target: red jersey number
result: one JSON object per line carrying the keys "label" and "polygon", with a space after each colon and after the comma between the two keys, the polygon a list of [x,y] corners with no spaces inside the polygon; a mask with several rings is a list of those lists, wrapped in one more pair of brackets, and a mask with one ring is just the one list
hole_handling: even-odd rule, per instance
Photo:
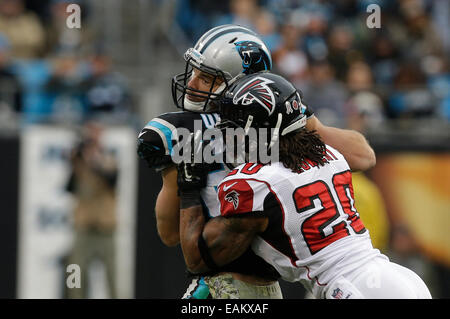
{"label": "red jersey number", "polygon": [[293,197],[299,214],[312,210],[316,211],[302,223],[301,228],[302,233],[311,254],[314,254],[334,242],[350,234],[347,228],[347,222],[341,218],[337,205],[340,205],[347,216],[348,223],[356,233],[361,234],[366,230],[354,206],[353,189],[351,182],[351,172],[347,171],[337,174],[333,178],[333,186],[338,196],[337,201],[333,196],[328,186],[325,182],[320,180],[310,184],[299,187],[294,192]]}

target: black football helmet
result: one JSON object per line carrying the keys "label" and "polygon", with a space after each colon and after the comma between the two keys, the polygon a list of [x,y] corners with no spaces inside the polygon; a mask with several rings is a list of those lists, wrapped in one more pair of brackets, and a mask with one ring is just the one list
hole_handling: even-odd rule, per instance
{"label": "black football helmet", "polygon": [[306,125],[306,107],[302,102],[301,93],[291,83],[281,76],[266,71],[262,71],[242,77],[233,83],[223,96],[220,103],[219,110],[221,120],[216,126],[222,130],[228,127],[238,128],[239,127],[243,128],[246,133],[250,127],[258,129],[261,128],[273,129],[269,143],[269,148],[278,140],[279,136],[283,136],[297,131]]}

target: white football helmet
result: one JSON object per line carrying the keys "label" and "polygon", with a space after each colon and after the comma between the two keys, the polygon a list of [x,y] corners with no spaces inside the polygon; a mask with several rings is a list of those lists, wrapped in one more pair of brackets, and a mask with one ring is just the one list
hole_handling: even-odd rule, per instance
{"label": "white football helmet", "polygon": [[[256,33],[242,26],[229,24],[216,27],[206,32],[197,42],[193,48],[189,48],[184,55],[186,63],[185,72],[177,75],[172,79],[172,94],[174,102],[180,109],[198,112],[211,112],[217,108],[211,102],[217,99],[225,89],[241,75],[249,74],[264,70],[271,70],[272,66],[272,61],[270,52],[265,44]],[[209,91],[196,90],[187,86],[193,73],[193,67],[213,76],[213,80]],[[198,102],[191,101],[187,97],[187,91],[190,96],[202,97],[202,101]],[[218,78],[224,82],[213,92],[213,88]]]}

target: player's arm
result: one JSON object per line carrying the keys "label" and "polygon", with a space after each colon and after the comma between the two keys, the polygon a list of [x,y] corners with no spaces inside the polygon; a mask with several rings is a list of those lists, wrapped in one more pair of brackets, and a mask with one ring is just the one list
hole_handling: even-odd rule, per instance
{"label": "player's arm", "polygon": [[363,135],[357,131],[326,126],[321,123],[314,115],[313,115],[308,118],[306,126],[307,130],[316,130],[324,142],[325,143],[337,149],[344,156],[350,167],[354,171],[364,171],[376,165],[376,158],[375,153]]}
{"label": "player's arm", "polygon": [[165,245],[170,246],[174,246],[178,244],[180,240],[179,226],[180,218],[180,205],[179,198],[177,193],[178,189],[177,182],[177,172],[176,165],[165,169],[161,172],[163,184],[156,201],[155,210],[157,229],[159,236]]}
{"label": "player's arm", "polygon": [[181,210],[180,220],[181,218],[181,244],[186,265],[189,271],[193,273],[200,273],[210,271],[225,265],[233,261],[242,255],[249,247],[252,241],[257,234],[264,231],[268,223],[268,217],[252,217],[249,213],[249,217],[219,217],[213,218],[205,224],[201,206],[191,206]]}
{"label": "player's arm", "polygon": [[[257,214],[251,212],[253,206],[239,205],[239,195],[242,203],[248,203],[248,199],[253,190],[244,182],[236,182],[225,191],[219,185],[219,192],[218,196],[221,203],[221,216],[210,219],[206,224],[201,204],[199,191],[206,185],[207,169],[202,165],[181,163],[178,167],[178,184],[180,192],[180,241],[186,265],[189,271],[193,273],[200,273],[214,270],[233,261],[245,252],[256,235],[266,229],[268,225],[268,217]],[[237,202],[231,200],[230,193],[236,193],[239,192],[238,197],[233,197]],[[239,186],[245,184],[247,187]]]}
{"label": "player's arm", "polygon": [[179,242],[179,198],[177,194],[177,172],[175,164],[174,166],[170,154],[170,148],[171,142],[168,138],[169,129],[164,127],[160,122],[153,124],[158,121],[154,119],[147,124],[147,126],[139,133],[137,152],[140,158],[146,161],[149,167],[160,172],[162,177],[162,187],[157,197],[155,208],[156,221],[158,233],[163,243],[168,246],[176,246]]}

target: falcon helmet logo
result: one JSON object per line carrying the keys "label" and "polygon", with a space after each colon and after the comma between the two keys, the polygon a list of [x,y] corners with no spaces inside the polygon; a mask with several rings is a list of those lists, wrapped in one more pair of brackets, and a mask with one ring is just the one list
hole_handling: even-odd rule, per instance
{"label": "falcon helmet logo", "polygon": [[236,210],[238,208],[239,204],[239,193],[234,190],[232,190],[232,191],[225,195],[225,200],[233,204],[234,209]]}
{"label": "falcon helmet logo", "polygon": [[268,79],[261,77],[256,77],[243,85],[238,91],[233,98],[233,103],[237,105],[242,99],[242,105],[248,105],[254,102],[256,102],[263,106],[269,113],[270,116],[274,110],[275,104],[275,100],[273,92],[267,85],[274,82]]}

